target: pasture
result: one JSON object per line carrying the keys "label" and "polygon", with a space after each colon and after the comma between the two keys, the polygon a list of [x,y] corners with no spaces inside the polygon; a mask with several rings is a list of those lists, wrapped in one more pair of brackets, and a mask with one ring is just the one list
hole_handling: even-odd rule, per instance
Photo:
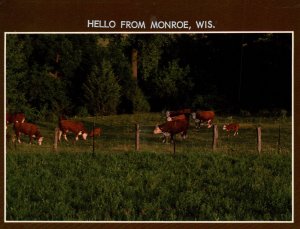
{"label": "pasture", "polygon": [[[95,154],[92,153],[92,139],[71,144],[74,136],[68,135],[69,142],[62,141],[58,146],[57,152],[53,152],[54,130],[58,123],[42,122],[38,124],[44,137],[43,146],[28,145],[27,136],[22,136],[23,144],[7,142],[6,163],[6,220],[80,220],[99,221],[122,220],[164,221],[243,220],[291,221],[292,206],[292,124],[290,119],[263,118],[219,117],[213,122],[219,126],[219,137],[217,150],[212,151],[212,129],[203,128],[195,129],[192,120],[187,140],[181,140],[180,135],[176,136],[176,153],[173,154],[173,144],[163,144],[159,136],[153,134],[154,125],[164,122],[164,118],[160,113],[148,114],[116,115],[93,118],[80,118],[85,124],[87,129],[91,130],[95,119],[95,126],[102,128],[103,134],[95,139]],[[228,136],[222,129],[223,124],[235,121],[240,123],[239,136]],[[262,126],[262,151],[259,155],[256,146],[256,126]],[[140,124],[140,151],[135,151],[135,123]],[[280,125],[280,148],[278,145]]]}

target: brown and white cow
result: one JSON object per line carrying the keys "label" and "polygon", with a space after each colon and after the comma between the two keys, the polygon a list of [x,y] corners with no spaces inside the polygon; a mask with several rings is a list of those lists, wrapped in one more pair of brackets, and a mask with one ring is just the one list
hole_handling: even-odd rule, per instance
{"label": "brown and white cow", "polygon": [[100,136],[101,132],[102,132],[101,128],[97,127],[92,130],[91,131],[89,135],[89,137],[93,137]]}
{"label": "brown and white cow", "polygon": [[59,124],[59,130],[60,128],[59,135],[59,142],[61,139],[61,135],[63,135],[65,140],[68,141],[67,136],[66,136],[68,132],[71,132],[75,134],[75,139],[76,141],[80,138],[77,136],[82,135],[83,140],[86,140],[88,134],[85,128],[83,123],[81,122],[76,121],[72,120],[68,120],[60,119]]}
{"label": "brown and white cow", "polygon": [[228,135],[229,138],[229,133],[232,131],[234,131],[234,136],[238,135],[239,125],[238,123],[232,123],[230,124],[226,124],[223,126],[223,130],[227,131]]}
{"label": "brown and white cow", "polygon": [[22,133],[29,136],[29,144],[33,144],[32,143],[33,138],[37,139],[38,143],[38,145],[41,145],[43,140],[43,138],[41,134],[37,125],[30,123],[19,123],[17,120],[14,125],[14,129],[15,131],[16,137],[19,143],[21,143],[20,137],[21,133]]}
{"label": "brown and white cow", "polygon": [[155,134],[163,134],[163,143],[167,142],[166,141],[166,137],[169,136],[170,136],[172,142],[174,141],[173,137],[179,132],[184,140],[187,136],[187,131],[189,127],[189,123],[187,119],[179,119],[181,120],[169,121],[168,121],[162,124],[156,126],[153,132]]}
{"label": "brown and white cow", "polygon": [[212,124],[212,122],[215,116],[215,112],[213,111],[197,111],[192,113],[192,117],[195,121],[195,127],[198,128],[202,125],[206,125],[203,123],[207,123],[207,127],[210,128],[211,128]]}

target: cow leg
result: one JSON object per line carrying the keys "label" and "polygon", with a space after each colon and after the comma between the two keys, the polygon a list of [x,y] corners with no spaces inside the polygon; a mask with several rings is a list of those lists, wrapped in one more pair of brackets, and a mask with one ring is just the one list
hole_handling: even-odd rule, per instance
{"label": "cow leg", "polygon": [[20,132],[15,132],[18,143],[21,143],[20,136]]}
{"label": "cow leg", "polygon": [[59,134],[58,139],[59,143],[61,140],[62,132],[63,131],[59,130]]}
{"label": "cow leg", "polygon": [[63,135],[65,140],[68,142],[68,140],[65,132]]}
{"label": "cow leg", "polygon": [[29,144],[32,144],[33,135],[32,137],[30,134],[29,139]]}
{"label": "cow leg", "polygon": [[162,143],[166,143],[167,141],[167,134],[163,133],[162,139],[163,137]]}
{"label": "cow leg", "polygon": [[195,128],[199,128],[200,126],[200,120],[197,120],[196,118],[195,123]]}
{"label": "cow leg", "polygon": [[171,134],[170,137],[170,143],[173,144],[174,143],[173,134]]}
{"label": "cow leg", "polygon": [[163,135],[163,139],[162,143],[166,143],[167,138],[165,137],[167,136]]}
{"label": "cow leg", "polygon": [[188,138],[187,137],[187,131],[183,131],[182,133],[181,131],[181,137],[184,139]]}

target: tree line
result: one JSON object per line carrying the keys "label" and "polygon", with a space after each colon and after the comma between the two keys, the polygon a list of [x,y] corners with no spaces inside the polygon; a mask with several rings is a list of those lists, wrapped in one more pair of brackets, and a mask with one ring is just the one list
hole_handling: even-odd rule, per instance
{"label": "tree line", "polygon": [[63,114],[72,116],[101,115],[155,111],[160,111],[166,109],[178,109],[186,107],[197,109],[213,109],[222,113],[233,113],[267,111],[271,112],[279,109],[291,110],[292,65],[292,41],[291,34],[267,33],[254,33],[244,34],[239,34],[7,34],[6,39],[6,107],[9,112],[24,112],[33,119],[52,119],[58,115]]}

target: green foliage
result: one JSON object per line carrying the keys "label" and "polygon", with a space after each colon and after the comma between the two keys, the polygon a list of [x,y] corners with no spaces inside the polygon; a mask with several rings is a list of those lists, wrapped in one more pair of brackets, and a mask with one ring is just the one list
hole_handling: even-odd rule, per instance
{"label": "green foliage", "polygon": [[102,153],[94,155],[87,153],[62,153],[58,154],[48,153],[16,153],[7,155],[7,220],[103,220],[107,221],[116,220],[148,220],[171,221],[183,220],[196,221],[209,220],[213,221],[226,220],[291,220],[291,161],[289,157],[282,155],[266,155],[262,156],[247,154],[233,156],[218,154],[208,154],[198,153],[178,154],[173,156],[166,154],[128,152],[120,154]]}
{"label": "green foliage", "polygon": [[[189,71],[189,67],[183,68],[182,68],[178,65],[178,61],[174,60],[176,61],[169,62],[167,67],[162,71],[157,80],[155,83],[157,88],[157,92],[160,92],[159,96],[163,98],[168,98],[172,97],[172,96],[176,98],[178,95],[180,90],[184,90],[187,86],[191,86],[189,85],[184,85],[189,83],[184,80],[185,79]],[[178,85],[181,84],[180,86]]]}
{"label": "green foliage", "polygon": [[[291,34],[272,34],[119,34],[8,34],[6,38],[6,76],[7,110],[12,112],[23,111],[30,113],[43,110],[43,115],[53,115],[57,113],[64,113],[70,116],[76,115],[79,109],[86,107],[89,113],[130,113],[143,110],[148,110],[148,103],[152,111],[160,111],[166,109],[187,107],[202,108],[201,106],[209,107],[229,113],[233,111],[238,112],[241,108],[253,113],[265,109],[270,111],[274,109],[287,110],[286,114],[279,114],[283,119],[290,114],[291,106]],[[114,85],[119,85],[119,89],[115,89],[107,94],[117,94],[115,99],[101,95],[103,104],[97,104],[96,109],[87,96],[95,91],[85,92],[83,83],[92,90],[91,81],[98,81],[91,75],[96,74],[100,80],[104,62],[108,62],[113,76],[107,78]],[[131,60],[132,49],[137,50],[138,58],[138,80],[132,78]],[[273,86],[266,87],[271,81]],[[110,107],[108,100],[113,101]],[[102,81],[101,85],[109,84]],[[100,70],[95,70],[96,65]]]}
{"label": "green foliage", "polygon": [[103,61],[101,67],[101,71],[95,66],[90,75],[87,79],[87,82],[83,85],[84,95],[86,99],[87,105],[91,111],[95,114],[109,114],[116,113],[119,102],[120,94],[120,87],[114,75],[113,71],[109,62],[107,61]]}
{"label": "green foliage", "polygon": [[[248,118],[232,117],[231,121],[240,123],[239,135],[227,137],[227,133],[223,132],[220,127],[229,120],[219,116],[215,122],[219,128],[218,148],[215,153],[211,151],[212,130],[207,128],[195,129],[191,121],[187,139],[182,140],[176,135],[176,153],[173,155],[173,145],[161,143],[160,136],[154,135],[153,130],[156,123],[166,121],[157,113],[140,113],[134,114],[104,116],[79,118],[90,131],[94,120],[96,126],[102,128],[103,132],[101,136],[95,139],[95,154],[92,153],[92,139],[76,142],[76,144],[61,142],[56,153],[52,151],[54,130],[58,122],[37,122],[44,137],[43,146],[29,145],[25,136],[20,137],[24,143],[15,145],[7,140],[6,165],[6,206],[7,220],[120,220],[129,221],[149,220],[200,221],[209,220],[213,221],[222,220],[253,220],[288,221],[292,219],[292,130],[291,120],[282,121],[280,132],[281,140],[281,151],[278,151],[278,117],[267,118],[253,117],[250,122]],[[258,122],[262,126],[263,142],[261,155],[256,152],[256,134],[255,127]],[[136,123],[140,123],[140,152],[134,151],[135,134],[134,127]],[[12,126],[8,126],[8,133],[12,134]],[[69,141],[75,136],[70,134]]]}
{"label": "green foliage", "polygon": [[148,102],[143,94],[143,93],[140,88],[136,87],[135,92],[132,99],[133,101],[133,111],[134,113],[141,112],[149,112],[150,110],[150,106]]}
{"label": "green foliage", "polygon": [[143,80],[148,81],[152,77],[158,74],[161,63],[162,55],[164,51],[164,49],[168,47],[169,40],[169,36],[161,35],[146,35],[140,39],[136,37],[138,40],[137,45],[140,49],[141,51],[141,57],[139,58],[141,65],[141,67],[140,71],[142,75]]}
{"label": "green foliage", "polygon": [[26,46],[25,42],[19,39],[17,35],[7,35],[6,54],[6,105],[7,105],[6,109],[11,112],[16,112],[23,111],[27,104],[26,98],[23,89],[24,82],[26,78],[28,73],[27,58],[25,54],[25,46]]}
{"label": "green foliage", "polygon": [[61,81],[54,78],[50,77],[48,73],[40,69],[36,66],[34,66],[31,71],[31,75],[26,83],[27,88],[27,92],[26,96],[28,99],[28,101],[31,105],[39,110],[45,107],[47,111],[51,111],[57,114],[67,104],[66,95],[65,96],[64,86]]}

